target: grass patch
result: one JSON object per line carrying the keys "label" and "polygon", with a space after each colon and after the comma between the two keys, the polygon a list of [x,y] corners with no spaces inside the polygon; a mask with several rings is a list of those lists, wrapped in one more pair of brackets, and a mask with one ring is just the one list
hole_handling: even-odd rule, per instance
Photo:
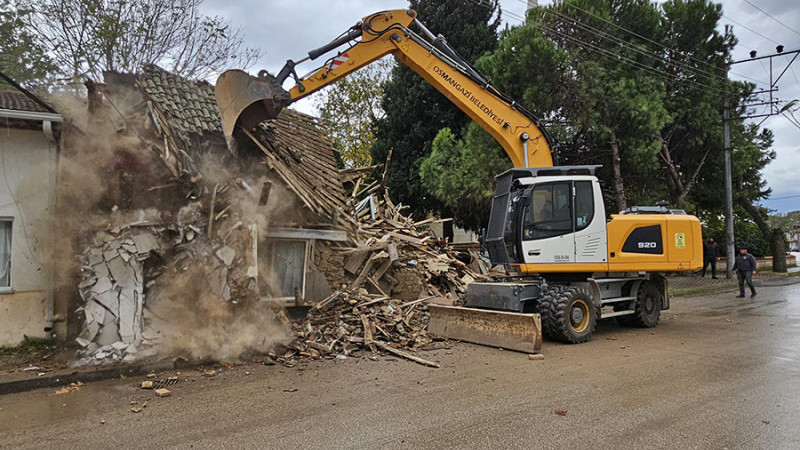
{"label": "grass patch", "polygon": [[56,347],[54,339],[48,338],[40,338],[24,336],[23,341],[16,345],[12,346],[0,346],[0,356],[12,356],[27,355],[34,356],[52,352]]}
{"label": "grass patch", "polygon": [[758,274],[767,276],[782,277],[800,277],[800,271],[796,272],[773,272],[770,270],[765,270],[761,271],[758,271]]}
{"label": "grass patch", "polygon": [[738,285],[713,285],[709,286],[703,286],[675,289],[670,289],[669,292],[670,297],[676,297],[708,294],[730,292],[736,291],[738,289]]}

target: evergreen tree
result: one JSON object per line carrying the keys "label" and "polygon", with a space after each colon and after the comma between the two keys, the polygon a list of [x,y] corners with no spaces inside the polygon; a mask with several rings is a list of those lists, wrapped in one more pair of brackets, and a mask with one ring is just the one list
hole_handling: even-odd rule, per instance
{"label": "evergreen tree", "polygon": [[[422,160],[430,154],[433,141],[440,129],[449,128],[459,134],[470,119],[434,88],[406,66],[399,62],[393,70],[391,80],[385,85],[382,105],[386,115],[376,122],[375,134],[376,141],[372,151],[374,163],[383,163],[391,149],[392,156],[386,183],[394,202],[412,206],[414,215],[420,217],[433,210],[448,215],[452,212],[425,189],[419,174]],[[494,49],[497,43],[497,30],[500,23],[500,12],[497,0],[468,1],[458,0],[410,0],[411,8],[417,11],[419,20],[435,34],[442,34],[454,49],[468,61],[474,61],[483,54]]]}

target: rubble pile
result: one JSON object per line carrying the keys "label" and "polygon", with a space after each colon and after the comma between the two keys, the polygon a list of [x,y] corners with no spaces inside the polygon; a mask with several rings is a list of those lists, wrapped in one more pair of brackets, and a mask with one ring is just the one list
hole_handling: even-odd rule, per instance
{"label": "rubble pile", "polygon": [[[128,222],[121,226],[110,226],[108,230],[97,232],[81,256],[81,280],[78,290],[83,303],[77,310],[84,317],[82,330],[76,341],[81,346],[79,365],[127,362],[157,354],[162,328],[169,325],[160,320],[148,306],[149,293],[158,290],[158,282],[169,283],[172,275],[184,272],[192,266],[203,268],[211,295],[234,304],[252,299],[255,289],[255,277],[248,276],[247,258],[239,256],[242,248],[251,248],[249,239],[229,232],[227,241],[211,243],[203,232],[206,226],[200,213],[200,204],[195,202],[181,209],[176,220],[170,220],[169,216],[152,209],[135,211],[127,215],[119,214],[113,219]],[[169,275],[162,281],[161,277],[165,273]],[[238,237],[239,242],[228,242]],[[131,214],[138,216],[131,221]]]}
{"label": "rubble pile", "polygon": [[[430,347],[433,338],[426,332],[429,316],[425,302],[453,305],[459,304],[469,282],[488,279],[489,267],[475,249],[457,253],[442,240],[423,228],[435,220],[429,219],[417,222],[401,214],[403,206],[395,206],[384,192],[382,201],[374,194],[368,195],[362,214],[356,206],[353,216],[358,220],[348,228],[352,246],[338,249],[345,258],[344,268],[352,281],[313,307],[304,321],[294,325],[295,340],[288,344],[286,352],[278,358],[286,363],[304,357],[347,356],[360,349],[367,349],[375,353],[381,350],[431,366],[438,366],[404,351]],[[408,286],[400,286],[400,279],[410,273],[414,274]]]}

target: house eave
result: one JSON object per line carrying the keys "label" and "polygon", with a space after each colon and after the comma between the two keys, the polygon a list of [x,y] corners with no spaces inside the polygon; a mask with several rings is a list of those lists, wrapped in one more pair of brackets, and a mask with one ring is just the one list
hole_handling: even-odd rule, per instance
{"label": "house eave", "polygon": [[40,112],[26,111],[6,109],[0,108],[0,117],[5,118],[36,121],[45,122],[63,122],[63,117],[59,114]]}

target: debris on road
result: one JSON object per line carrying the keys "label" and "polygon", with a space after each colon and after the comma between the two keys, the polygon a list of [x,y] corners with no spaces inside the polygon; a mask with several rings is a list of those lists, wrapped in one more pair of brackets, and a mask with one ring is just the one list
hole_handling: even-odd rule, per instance
{"label": "debris on road", "polygon": [[142,381],[141,386],[142,389],[153,389],[154,385],[154,383],[155,382],[147,380],[149,381]]}
{"label": "debris on road", "polygon": [[529,354],[528,357],[529,360],[544,360],[545,358],[543,354]]}
{"label": "debris on road", "polygon": [[171,395],[171,391],[165,388],[159,388],[161,389],[156,389],[154,390],[155,394],[159,397],[166,397]]}
{"label": "debris on road", "polygon": [[74,382],[69,385],[62,388],[56,391],[55,392],[56,395],[66,394],[75,391],[79,390],[81,387],[85,386],[85,384],[79,381],[78,382]]}

